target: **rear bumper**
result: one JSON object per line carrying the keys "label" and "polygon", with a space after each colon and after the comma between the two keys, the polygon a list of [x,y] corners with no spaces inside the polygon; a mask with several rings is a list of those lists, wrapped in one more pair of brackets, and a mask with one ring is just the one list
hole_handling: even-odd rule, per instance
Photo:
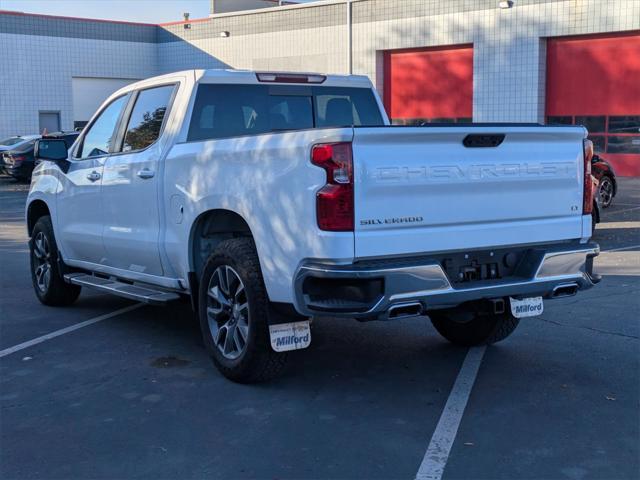
{"label": "rear bumper", "polygon": [[296,309],[303,315],[312,316],[322,315],[363,319],[389,319],[391,311],[406,306],[419,304],[419,311],[453,307],[469,301],[509,297],[536,296],[551,298],[573,295],[578,291],[590,288],[599,281],[599,277],[593,274],[593,258],[599,254],[599,246],[594,243],[584,244],[564,244],[530,248],[518,269],[518,273],[508,278],[457,283],[451,282],[438,260],[423,257],[419,258],[338,265],[332,265],[314,262],[304,263],[299,267],[295,280]]}
{"label": "rear bumper", "polygon": [[20,179],[29,179],[33,170],[33,163],[22,163],[17,165],[11,165],[5,164],[3,165],[5,173],[15,178]]}

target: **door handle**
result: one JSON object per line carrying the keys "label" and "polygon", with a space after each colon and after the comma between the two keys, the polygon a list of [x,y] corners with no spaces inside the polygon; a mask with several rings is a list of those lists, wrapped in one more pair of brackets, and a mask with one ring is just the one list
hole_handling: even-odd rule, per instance
{"label": "door handle", "polygon": [[92,171],[91,173],[87,174],[87,179],[93,182],[94,182],[100,179],[101,178],[101,174],[96,171]]}
{"label": "door handle", "polygon": [[149,179],[155,176],[155,172],[147,168],[145,168],[137,172],[137,176],[142,179]]}

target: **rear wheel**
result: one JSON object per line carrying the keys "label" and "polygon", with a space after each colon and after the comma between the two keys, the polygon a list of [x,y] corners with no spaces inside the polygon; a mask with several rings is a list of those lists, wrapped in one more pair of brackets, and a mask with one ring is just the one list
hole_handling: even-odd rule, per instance
{"label": "rear wheel", "polygon": [[60,269],[59,254],[57,247],[50,217],[48,215],[39,218],[33,229],[30,244],[30,261],[33,286],[37,297],[41,303],[51,306],[64,306],[72,304],[78,297],[81,291],[80,286],[70,284],[64,281],[62,273]]}
{"label": "rear wheel", "polygon": [[496,343],[506,338],[515,330],[519,323],[519,319],[513,316],[510,311],[498,314],[480,313],[471,309],[463,310],[454,309],[429,312],[428,314],[436,330],[445,338],[452,343],[463,346],[472,346]]}
{"label": "rear wheel", "polygon": [[268,380],[277,376],[283,371],[288,356],[284,353],[278,353],[273,350],[270,343],[268,315],[268,300],[254,243],[250,238],[236,238],[221,242],[208,259],[201,278],[199,300],[199,317],[201,330],[205,346],[215,365],[228,379],[241,383],[254,383]]}
{"label": "rear wheel", "polygon": [[599,189],[600,203],[603,208],[607,208],[612,204],[614,193],[614,185],[611,177],[607,175],[603,175],[599,182]]}

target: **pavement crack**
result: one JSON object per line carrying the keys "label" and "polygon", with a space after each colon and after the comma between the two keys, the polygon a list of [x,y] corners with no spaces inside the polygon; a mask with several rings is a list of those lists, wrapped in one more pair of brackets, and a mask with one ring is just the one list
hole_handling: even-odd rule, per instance
{"label": "pavement crack", "polygon": [[632,335],[623,334],[618,332],[613,332],[596,328],[577,325],[564,324],[564,323],[542,318],[538,320],[548,323],[560,326],[580,329],[592,331],[598,333],[616,336],[638,340],[640,339],[640,337]]}

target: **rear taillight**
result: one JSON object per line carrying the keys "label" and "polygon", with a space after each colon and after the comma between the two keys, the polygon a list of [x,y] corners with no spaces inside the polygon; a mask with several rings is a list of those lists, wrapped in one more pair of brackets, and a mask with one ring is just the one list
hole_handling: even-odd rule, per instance
{"label": "rear taillight", "polygon": [[589,215],[593,212],[594,187],[591,172],[591,163],[594,153],[594,147],[592,141],[585,139],[583,142],[584,175],[583,205],[583,215]]}
{"label": "rear taillight", "polygon": [[7,165],[20,166],[25,159],[26,161],[26,156],[16,155],[4,155],[4,160]]}
{"label": "rear taillight", "polygon": [[320,144],[312,147],[312,163],[324,169],[327,174],[327,183],[316,193],[316,206],[318,227],[322,230],[329,231],[354,231],[354,208],[353,167],[351,143],[335,143],[331,144]]}

